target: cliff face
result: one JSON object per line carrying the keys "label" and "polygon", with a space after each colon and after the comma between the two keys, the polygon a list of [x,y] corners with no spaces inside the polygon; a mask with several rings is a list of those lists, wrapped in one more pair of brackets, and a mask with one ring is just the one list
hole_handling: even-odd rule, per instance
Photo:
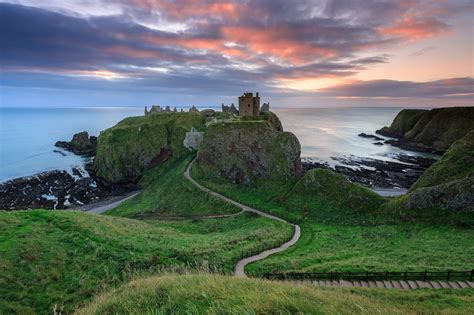
{"label": "cliff face", "polygon": [[235,183],[250,184],[259,178],[288,177],[299,176],[301,172],[300,154],[301,150],[298,139],[291,133],[281,131],[281,124],[277,123],[275,119],[271,121],[259,119],[213,124],[208,127],[205,133],[204,139],[199,148],[197,164],[205,173],[218,178],[226,178]]}
{"label": "cliff face", "polygon": [[457,140],[466,135],[470,130],[474,129],[474,107],[454,107],[452,108],[442,108],[430,110],[414,110],[410,109],[402,110],[395,118],[390,127],[384,127],[376,132],[382,135],[399,138],[397,142],[390,142],[403,148],[431,152],[444,152]]}
{"label": "cliff face", "polygon": [[427,169],[414,185],[410,189],[410,193],[406,195],[406,206],[411,209],[420,209],[428,207],[439,207],[455,211],[474,211],[474,129],[461,139],[455,142],[447,152],[436,162],[431,167]]}
{"label": "cliff face", "polygon": [[124,183],[137,182],[146,170],[172,158],[178,158],[189,151],[183,143],[186,134],[193,126],[199,130],[204,129],[204,118],[198,113],[163,113],[159,115],[150,115],[139,117],[132,117],[125,119],[113,127],[102,132],[98,139],[97,152],[94,164],[96,175],[111,183]]}

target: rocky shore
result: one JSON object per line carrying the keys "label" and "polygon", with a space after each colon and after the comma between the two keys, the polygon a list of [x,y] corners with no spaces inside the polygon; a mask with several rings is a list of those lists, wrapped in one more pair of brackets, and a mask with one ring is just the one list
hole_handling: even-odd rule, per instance
{"label": "rocky shore", "polygon": [[416,182],[423,172],[436,161],[435,159],[409,155],[405,154],[393,154],[387,157],[393,161],[353,156],[330,157],[339,164],[332,167],[327,163],[323,163],[309,159],[303,159],[302,163],[304,172],[317,168],[328,169],[345,175],[350,181],[358,183],[371,188],[401,188],[408,189],[412,184]]}
{"label": "rocky shore", "polygon": [[[63,170],[58,170],[48,171],[7,181],[0,184],[0,209],[9,210],[13,210],[34,209],[38,208],[47,209],[59,209],[76,208],[84,205],[102,201],[114,196],[118,196],[137,189],[137,185],[132,184],[120,185],[113,185],[96,176],[92,162],[85,164],[83,169],[79,167],[73,167],[71,174]],[[97,138],[93,136],[89,136],[87,132],[82,132],[73,136],[73,138],[70,142],[62,141],[58,141],[55,146],[63,148],[80,155],[94,156],[96,150]]]}

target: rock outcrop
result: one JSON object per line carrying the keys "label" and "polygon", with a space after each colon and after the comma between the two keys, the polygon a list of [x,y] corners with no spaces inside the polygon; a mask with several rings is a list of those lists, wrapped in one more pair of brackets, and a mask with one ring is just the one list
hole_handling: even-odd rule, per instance
{"label": "rock outcrop", "polygon": [[64,141],[57,141],[55,144],[56,147],[60,147],[72,152],[78,155],[94,155],[96,151],[97,143],[97,137],[93,136],[89,136],[88,131],[84,131],[79,133],[75,134],[70,142]]}
{"label": "rock outcrop", "polygon": [[96,157],[94,161],[94,169],[97,176],[112,184],[135,183],[139,180],[145,171],[172,158],[178,158],[190,151],[182,144],[186,134],[193,126],[199,130],[204,129],[204,117],[198,113],[178,113],[170,112],[157,115],[150,115],[138,117],[131,117],[123,120],[113,127],[102,132],[99,137]]}
{"label": "rock outcrop", "polygon": [[453,107],[451,108],[442,108],[427,110],[404,109],[395,118],[390,127],[384,127],[376,132],[382,135],[397,138],[399,140],[388,140],[386,143],[406,149],[427,152],[445,152],[454,142],[467,134],[470,130],[474,129],[474,107]]}
{"label": "rock outcrop", "polygon": [[265,179],[277,177],[292,177],[299,176],[301,172],[300,147],[298,139],[291,133],[275,129],[274,123],[264,120],[250,120],[211,124],[206,131],[198,152],[197,167],[208,175],[219,178],[226,178],[235,183],[251,184],[258,179]]}
{"label": "rock outcrop", "polygon": [[412,191],[419,188],[425,187],[429,187],[447,183],[469,176],[474,176],[474,130],[473,130],[454,143],[448,151],[437,161],[426,170],[410,189]]}
{"label": "rock outcrop", "polygon": [[404,197],[406,207],[410,209],[435,208],[441,208],[459,212],[474,212],[474,129],[461,139],[455,142],[451,147],[441,158],[425,171],[415,184],[410,188],[410,193]]}

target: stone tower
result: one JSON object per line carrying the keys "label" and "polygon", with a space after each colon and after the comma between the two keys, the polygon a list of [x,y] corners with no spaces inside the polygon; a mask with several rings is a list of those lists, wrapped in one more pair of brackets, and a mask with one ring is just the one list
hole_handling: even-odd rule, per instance
{"label": "stone tower", "polygon": [[260,112],[260,100],[259,93],[257,92],[255,97],[254,98],[253,93],[249,92],[245,92],[242,96],[239,97],[239,115],[242,116],[258,116]]}

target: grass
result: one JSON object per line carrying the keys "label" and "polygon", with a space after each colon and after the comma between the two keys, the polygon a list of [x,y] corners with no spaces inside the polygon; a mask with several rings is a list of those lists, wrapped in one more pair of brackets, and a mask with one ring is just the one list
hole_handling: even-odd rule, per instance
{"label": "grass", "polygon": [[474,175],[474,129],[461,139],[457,140],[443,156],[426,170],[418,180],[413,185],[410,190],[412,191],[419,188],[439,185],[468,176]]}
{"label": "grass", "polygon": [[418,314],[423,313],[454,314],[471,313],[474,301],[474,290],[442,290],[438,291],[428,290],[411,291],[367,289],[320,288],[309,285],[300,285],[251,279],[243,279],[212,275],[168,275],[135,280],[113,291],[100,296],[84,309],[79,310],[78,314]]}
{"label": "grass", "polygon": [[191,218],[215,214],[228,214],[240,212],[240,208],[236,207],[208,194],[203,193],[185,178],[183,174],[188,164],[192,160],[193,155],[189,153],[181,159],[174,159],[165,163],[146,172],[140,183],[144,190],[140,195],[125,202],[116,208],[108,212],[109,215],[127,217],[152,218],[165,218],[168,216],[178,216]]}
{"label": "grass", "polygon": [[[314,271],[371,271],[436,270],[456,269],[469,270],[473,268],[474,246],[474,215],[454,213],[437,209],[426,209],[415,212],[398,207],[397,199],[386,200],[355,187],[343,185],[337,176],[329,176],[326,172],[318,171],[311,175],[324,177],[315,183],[329,183],[333,190],[332,194],[326,195],[322,186],[313,191],[301,188],[302,181],[292,181],[280,182],[262,181],[253,186],[234,185],[224,181],[211,178],[202,173],[198,166],[192,170],[193,177],[199,180],[204,185],[240,202],[300,224],[302,231],[302,239],[287,251],[275,255],[247,267],[249,272]],[[352,201],[355,206],[350,206],[353,198],[364,201],[360,203]]]}
{"label": "grass", "polygon": [[291,226],[272,220],[246,215],[230,218],[198,221],[162,222],[145,222],[136,220],[71,211],[59,211],[33,210],[35,211],[0,212],[0,270],[0,313],[49,313],[55,304],[62,305],[69,312],[95,294],[124,282],[137,273],[152,273],[171,268],[189,268],[219,270],[226,272],[232,271],[234,263],[242,257],[242,251],[255,252],[273,246],[275,242],[282,242],[293,233]]}

